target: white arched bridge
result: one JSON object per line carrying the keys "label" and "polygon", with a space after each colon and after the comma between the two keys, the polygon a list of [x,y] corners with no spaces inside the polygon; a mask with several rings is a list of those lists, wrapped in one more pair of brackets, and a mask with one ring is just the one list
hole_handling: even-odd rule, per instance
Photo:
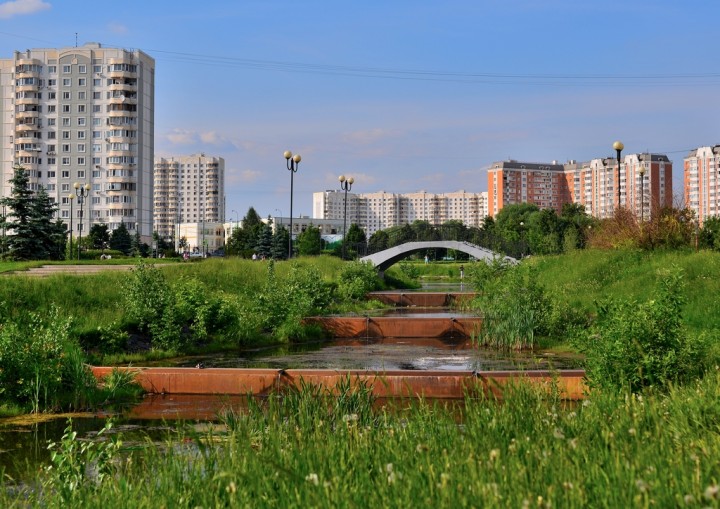
{"label": "white arched bridge", "polygon": [[441,241],[427,241],[409,242],[360,258],[361,262],[370,262],[381,272],[403,259],[416,252],[431,249],[451,249],[465,253],[479,260],[490,261],[497,259],[501,259],[510,263],[518,263],[515,258],[509,257],[475,245],[467,242],[447,240]]}

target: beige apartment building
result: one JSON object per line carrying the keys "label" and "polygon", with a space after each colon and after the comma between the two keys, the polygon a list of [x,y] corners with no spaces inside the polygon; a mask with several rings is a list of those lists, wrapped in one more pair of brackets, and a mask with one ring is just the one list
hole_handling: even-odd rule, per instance
{"label": "beige apartment building", "polygon": [[686,206],[695,212],[701,225],[705,219],[714,216],[720,216],[720,145],[695,148],[684,159],[684,197]]}
{"label": "beige apartment building", "polygon": [[[379,230],[411,223],[417,220],[427,221],[437,226],[451,220],[458,220],[469,226],[479,226],[487,214],[487,193],[469,193],[462,190],[457,192],[436,194],[423,191],[412,193],[390,193],[383,191],[372,193],[347,193],[347,224],[357,223],[368,236]],[[313,194],[313,216],[317,219],[343,219],[345,207],[345,192],[338,190],[330,190]]]}
{"label": "beige apartment building", "polygon": [[222,157],[208,156],[202,153],[187,156],[156,158],[154,166],[154,219],[157,232],[164,239],[178,239],[177,225],[195,223],[201,228],[203,223],[225,223],[225,161]]}
{"label": "beige apartment building", "polygon": [[[59,206],[58,216],[73,227],[74,235],[88,232],[92,224],[105,223],[112,231],[123,222],[131,232],[139,231],[144,241],[150,241],[153,227],[153,176],[155,60],[141,51],[106,48],[97,43],[89,43],[79,47],[17,51],[9,59],[0,59],[0,196],[9,196],[14,165],[21,165],[29,175],[31,189],[36,190],[42,186]],[[87,197],[76,196],[75,183],[88,188]]]}

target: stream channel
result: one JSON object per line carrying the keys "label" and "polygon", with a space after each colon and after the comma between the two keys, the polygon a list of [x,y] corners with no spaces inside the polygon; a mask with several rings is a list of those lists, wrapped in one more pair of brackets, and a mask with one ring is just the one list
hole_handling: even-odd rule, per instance
{"label": "stream channel", "polygon": [[[177,358],[146,364],[150,366],[241,368],[370,370],[410,370],[475,371],[544,369],[574,369],[583,367],[577,356],[538,351],[508,352],[474,346],[471,338],[450,334],[440,337],[364,337],[346,337],[312,343],[255,348],[207,355]],[[113,418],[113,433],[122,432],[124,444],[141,443],[147,440],[162,441],[182,422],[194,422],[197,427],[208,421],[213,421],[221,409],[228,406],[241,410],[246,403],[243,397],[175,395],[148,395],[138,405],[120,409],[106,409],[90,414],[73,414],[73,429],[84,439],[91,440],[104,425],[108,416]],[[44,416],[42,420],[24,419],[0,419],[0,469],[14,479],[22,479],[30,471],[49,462],[48,443],[60,439],[67,424],[68,415]],[[425,319],[472,320],[473,316],[448,307],[428,307],[415,306],[393,308],[369,314],[365,319],[388,318],[417,322]],[[459,285],[425,285],[424,292],[460,294],[466,289]]]}

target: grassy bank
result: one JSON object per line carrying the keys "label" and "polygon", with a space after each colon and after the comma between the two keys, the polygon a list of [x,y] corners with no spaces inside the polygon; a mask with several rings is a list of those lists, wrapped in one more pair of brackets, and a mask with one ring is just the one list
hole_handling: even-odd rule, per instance
{"label": "grassy bank", "polygon": [[[140,452],[135,445],[125,451],[117,436],[86,453],[70,435],[53,448],[57,453],[52,467],[41,472],[32,487],[0,492],[2,507],[82,507],[89,508],[140,507],[567,507],[718,507],[720,474],[720,378],[716,371],[700,382],[662,394],[648,393],[641,396],[596,393],[580,405],[568,406],[527,386],[508,391],[503,405],[490,400],[467,398],[463,412],[424,404],[401,413],[375,410],[367,393],[340,391],[340,397],[325,399],[317,389],[306,387],[302,393],[267,399],[267,404],[250,410],[247,415],[227,414],[225,424],[212,433],[176,432],[163,447],[149,444]],[[92,473],[84,469],[89,462],[94,465]],[[154,472],[149,485],[147,473]]]}
{"label": "grassy bank", "polygon": [[651,252],[622,250],[580,250],[559,256],[532,257],[525,262],[536,266],[538,280],[552,295],[568,303],[573,307],[591,314],[597,312],[597,303],[607,298],[626,299],[646,301],[653,295],[658,279],[658,271],[675,267],[681,269],[684,283],[683,295],[686,301],[682,320],[692,332],[720,331],[720,253],[709,251],[655,251]]}

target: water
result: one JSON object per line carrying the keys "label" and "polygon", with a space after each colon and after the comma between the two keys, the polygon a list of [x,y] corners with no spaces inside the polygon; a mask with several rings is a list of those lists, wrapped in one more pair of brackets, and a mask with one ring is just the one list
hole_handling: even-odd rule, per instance
{"label": "water", "polygon": [[367,370],[465,370],[469,371],[551,369],[576,369],[582,366],[580,360],[576,355],[562,355],[549,352],[531,352],[527,351],[509,352],[473,346],[471,339],[419,338],[384,338],[380,339],[342,339],[292,346],[281,346],[178,358],[152,363],[153,366],[176,367],[194,367],[200,363],[206,367],[235,368],[310,369]]}

